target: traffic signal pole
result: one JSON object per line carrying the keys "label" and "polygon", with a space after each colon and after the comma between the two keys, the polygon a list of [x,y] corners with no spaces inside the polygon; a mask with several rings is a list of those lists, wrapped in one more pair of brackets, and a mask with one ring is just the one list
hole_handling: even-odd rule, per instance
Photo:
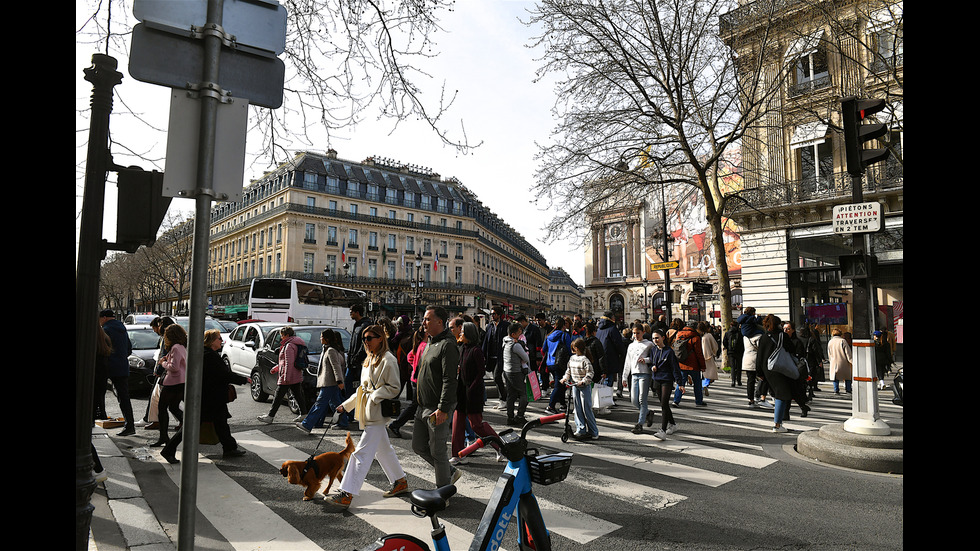
{"label": "traffic signal pole", "polygon": [[[844,431],[869,435],[889,435],[892,429],[880,418],[878,406],[877,375],[874,343],[872,334],[875,317],[874,301],[872,295],[874,288],[874,275],[870,233],[854,233],[852,247],[856,255],[864,257],[866,277],[853,277],[852,282],[852,314],[853,318],[852,337],[852,415],[844,424]],[[863,182],[866,166],[887,159],[888,150],[863,150],[862,143],[882,136],[886,130],[884,125],[863,125],[862,121],[868,116],[884,108],[883,100],[865,100],[849,97],[841,100],[847,170],[851,177],[852,201],[856,204],[863,203]]]}

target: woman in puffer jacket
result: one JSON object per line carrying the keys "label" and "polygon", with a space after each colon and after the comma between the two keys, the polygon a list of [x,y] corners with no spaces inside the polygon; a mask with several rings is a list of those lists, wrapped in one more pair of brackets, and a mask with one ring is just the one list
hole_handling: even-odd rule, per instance
{"label": "woman in puffer jacket", "polygon": [[272,423],[280,406],[285,401],[286,393],[290,390],[300,406],[301,414],[293,422],[298,422],[303,420],[308,412],[305,396],[302,386],[303,378],[303,371],[296,366],[296,359],[300,346],[306,346],[305,342],[300,338],[296,336],[294,331],[291,327],[287,326],[281,329],[282,341],[279,353],[279,361],[276,366],[272,368],[271,373],[278,374],[278,386],[272,406],[268,414],[257,418],[261,422],[268,424]]}

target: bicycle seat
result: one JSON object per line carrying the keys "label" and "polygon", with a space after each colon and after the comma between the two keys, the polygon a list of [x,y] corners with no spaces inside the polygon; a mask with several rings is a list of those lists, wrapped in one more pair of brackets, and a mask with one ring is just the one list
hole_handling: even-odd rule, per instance
{"label": "bicycle seat", "polygon": [[412,512],[418,516],[431,516],[445,509],[447,505],[449,498],[456,494],[457,488],[453,485],[449,485],[432,490],[414,490],[409,497],[413,505]]}

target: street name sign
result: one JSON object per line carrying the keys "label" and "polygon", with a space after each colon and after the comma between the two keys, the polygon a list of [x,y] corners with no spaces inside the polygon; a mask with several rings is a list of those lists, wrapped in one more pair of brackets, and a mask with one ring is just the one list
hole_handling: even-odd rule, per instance
{"label": "street name sign", "polygon": [[678,268],[679,265],[677,261],[670,261],[666,262],[656,263],[651,263],[651,271],[669,270]]}
{"label": "street name sign", "polygon": [[713,292],[713,285],[709,283],[699,282],[692,282],[692,292],[700,294],[709,294]]}
{"label": "street name sign", "polygon": [[882,230],[882,213],[881,204],[877,202],[865,202],[833,206],[832,215],[832,226],[835,234],[873,233]]}

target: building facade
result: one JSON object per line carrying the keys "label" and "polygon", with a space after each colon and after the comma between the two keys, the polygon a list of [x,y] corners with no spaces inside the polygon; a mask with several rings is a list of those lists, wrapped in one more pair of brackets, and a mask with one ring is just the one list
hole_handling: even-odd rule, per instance
{"label": "building facade", "polygon": [[[815,324],[825,333],[836,327],[850,332],[853,318],[850,281],[842,279],[838,258],[862,247],[858,234],[835,233],[832,208],[852,202],[853,182],[846,169],[839,100],[848,96],[885,99],[888,108],[876,117],[890,129],[877,145],[892,150],[888,161],[869,167],[861,181],[864,201],[880,204],[883,230],[870,236],[871,251],[878,260],[874,297],[877,314],[875,329],[888,328],[902,340],[904,203],[903,198],[903,31],[902,2],[891,0],[814,1],[792,0],[747,2],[721,18],[722,37],[735,48],[739,59],[762,60],[770,85],[780,87],[766,118],[742,143],[746,208],[731,215],[741,226],[743,299],[746,304],[793,321]],[[767,47],[761,46],[763,38],[777,37]]]}
{"label": "building facade", "polygon": [[583,299],[583,292],[580,286],[574,282],[567,272],[560,267],[550,269],[549,297],[548,301],[549,305],[547,312],[549,319],[560,316],[570,316],[587,313],[582,309]]}
{"label": "building facade", "polygon": [[477,312],[500,303],[514,313],[540,311],[551,276],[544,257],[517,232],[481,203],[477,196],[455,179],[444,179],[430,170],[375,157],[359,162],[340,159],[332,149],[323,155],[304,151],[246,187],[240,201],[220,203],[211,210],[210,263],[211,300],[216,314],[229,317],[247,303],[249,282],[256,277],[282,277],[327,282],[368,292],[372,309],[389,316],[417,313],[417,307],[436,302],[453,312]]}
{"label": "building facade", "polygon": [[[712,244],[714,238],[706,220],[703,196],[691,185],[658,185],[645,195],[595,209],[590,215],[590,240],[586,246],[585,296],[592,310],[588,315],[599,316],[611,311],[617,321],[654,320],[662,316],[687,320],[719,322],[721,307],[717,285],[717,260]],[[726,219],[724,236],[726,257],[733,295],[732,309],[740,308],[739,278],[742,269],[738,228]],[[724,162],[724,186],[740,190],[737,166]],[[659,265],[668,262],[673,263],[668,270]]]}

